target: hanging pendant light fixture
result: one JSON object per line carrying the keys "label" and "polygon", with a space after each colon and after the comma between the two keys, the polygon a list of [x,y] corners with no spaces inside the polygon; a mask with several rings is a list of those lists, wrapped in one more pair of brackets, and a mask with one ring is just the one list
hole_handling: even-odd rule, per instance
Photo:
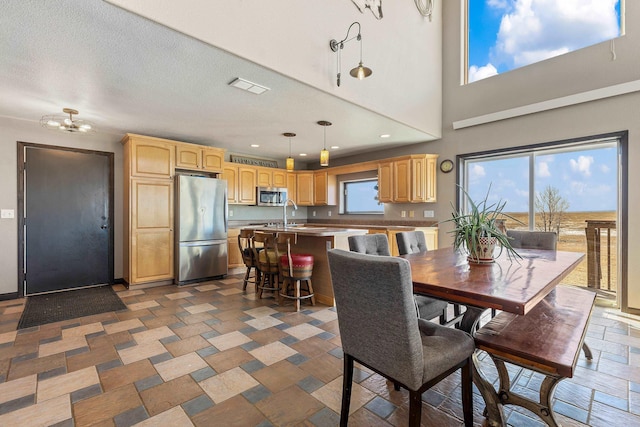
{"label": "hanging pendant light fixture", "polygon": [[94,125],[89,121],[78,119],[74,119],[73,116],[79,114],[77,110],[69,108],[64,108],[63,111],[68,117],[59,114],[55,114],[42,116],[40,123],[44,128],[55,130],[60,130],[65,132],[76,133],[76,132],[83,133],[88,133],[95,132]]}
{"label": "hanging pendant light fixture", "polygon": [[291,138],[296,136],[296,133],[287,132],[282,134],[284,135],[284,136],[289,138],[289,155],[286,160],[286,170],[289,171],[293,171],[294,169],[294,160],[291,155]]}
{"label": "hanging pendant light fixture", "polygon": [[[352,23],[348,29],[346,37],[339,42],[334,39],[330,40],[330,49],[334,52],[338,52],[337,69],[337,86],[340,86],[341,80],[341,52],[344,47],[344,44],[354,39],[360,42],[360,60],[358,66],[350,70],[350,75],[355,78],[362,80],[372,74],[372,70],[370,68],[363,66],[362,53],[362,40],[360,23],[356,21]],[[357,24],[358,28],[358,35],[349,39],[349,34],[352,27]]]}
{"label": "hanging pendant light fixture", "polygon": [[324,141],[323,148],[320,153],[320,166],[325,167],[329,166],[329,152],[326,148],[326,127],[332,125],[332,123],[327,121],[318,121],[317,124],[323,126],[324,130]]}

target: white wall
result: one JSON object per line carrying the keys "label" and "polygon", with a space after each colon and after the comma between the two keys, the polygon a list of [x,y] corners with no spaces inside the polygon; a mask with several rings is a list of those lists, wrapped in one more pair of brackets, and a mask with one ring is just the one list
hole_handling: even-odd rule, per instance
{"label": "white wall", "polygon": [[[122,278],[122,239],[123,229],[122,212],[123,208],[122,199],[123,195],[122,184],[123,177],[121,136],[108,134],[97,133],[89,135],[79,135],[56,132],[42,128],[38,122],[32,122],[0,118],[0,209],[13,209],[17,215],[17,141],[49,145],[79,148],[114,153],[114,210],[115,214],[114,223],[114,278]],[[17,238],[18,234],[18,219],[13,219],[0,219],[0,239],[2,251],[0,258],[0,295],[18,292]]]}
{"label": "white wall", "polygon": [[[437,1],[432,22],[421,16],[412,1],[383,2],[383,19],[377,21],[367,9],[362,15],[349,0],[335,0],[316,2],[295,0],[263,1],[191,0],[184,2],[169,0],[106,0],[109,2],[297,80],[376,112],[439,137],[441,122],[441,67],[442,1]],[[330,39],[342,40],[346,36],[348,28],[353,21],[361,22],[364,65],[373,69],[373,75],[367,79],[367,84],[355,84],[347,73],[359,62],[359,46],[356,40],[346,43],[342,53],[342,86],[336,87],[336,54],[329,49]],[[357,35],[357,27],[350,32],[350,37]]]}

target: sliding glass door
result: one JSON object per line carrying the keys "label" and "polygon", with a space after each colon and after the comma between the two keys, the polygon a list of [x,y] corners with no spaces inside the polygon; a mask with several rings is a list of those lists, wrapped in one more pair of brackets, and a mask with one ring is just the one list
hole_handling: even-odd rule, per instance
{"label": "sliding glass door", "polygon": [[460,156],[462,185],[474,200],[482,200],[488,193],[490,202],[506,201],[505,212],[515,219],[507,219],[505,224],[508,229],[555,231],[558,235],[558,250],[587,253],[585,260],[562,283],[588,287],[596,291],[601,299],[617,305],[617,296],[620,291],[618,261],[620,252],[618,247],[620,192],[620,144],[623,139],[622,135],[612,136],[518,148],[498,152],[476,153]]}

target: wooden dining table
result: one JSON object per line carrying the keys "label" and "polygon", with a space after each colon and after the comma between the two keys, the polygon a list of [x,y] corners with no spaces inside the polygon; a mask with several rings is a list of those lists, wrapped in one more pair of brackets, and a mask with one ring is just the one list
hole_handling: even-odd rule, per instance
{"label": "wooden dining table", "polygon": [[[466,254],[449,247],[420,253],[402,255],[410,262],[414,293],[435,297],[454,303],[461,304],[467,307],[459,328],[473,334],[476,330],[476,326],[486,309],[494,309],[525,316],[555,288],[585,257],[584,253],[543,250],[518,249],[519,258],[510,257],[505,253],[496,258],[495,262],[484,264],[473,264],[468,261]],[[496,409],[500,402],[491,383],[483,377],[477,357],[474,357],[474,381],[484,397],[489,417],[500,419],[501,410]],[[489,419],[489,424],[493,425],[496,420]],[[502,419],[496,425],[503,424]]]}

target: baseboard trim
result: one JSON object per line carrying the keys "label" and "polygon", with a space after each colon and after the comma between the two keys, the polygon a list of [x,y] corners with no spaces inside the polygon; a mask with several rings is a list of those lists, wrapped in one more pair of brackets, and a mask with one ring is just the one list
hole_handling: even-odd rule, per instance
{"label": "baseboard trim", "polygon": [[16,299],[20,298],[18,294],[18,292],[11,292],[13,293],[0,294],[0,301]]}

